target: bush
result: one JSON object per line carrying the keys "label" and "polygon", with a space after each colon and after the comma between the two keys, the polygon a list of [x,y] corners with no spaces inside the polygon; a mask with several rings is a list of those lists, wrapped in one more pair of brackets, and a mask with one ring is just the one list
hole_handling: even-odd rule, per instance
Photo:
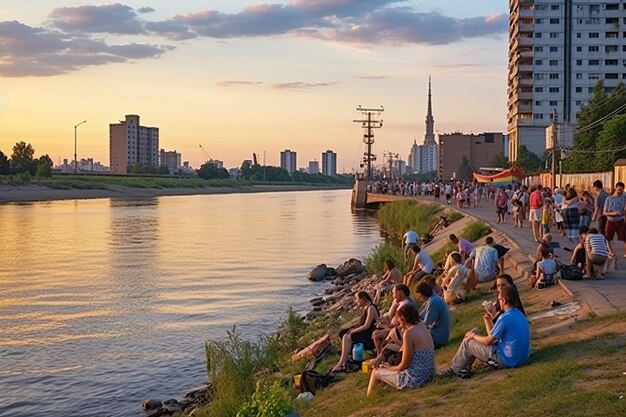
{"label": "bush", "polygon": [[381,228],[390,235],[398,239],[402,237],[406,231],[412,230],[422,235],[430,231],[438,219],[438,215],[442,210],[441,206],[434,204],[419,204],[413,201],[398,201],[385,204],[378,210],[377,215]]}
{"label": "bush", "polygon": [[469,224],[462,230],[461,235],[462,237],[471,242],[476,241],[485,236],[489,234],[491,231],[490,227],[485,223],[481,221],[474,221]]}
{"label": "bush", "polygon": [[367,268],[371,273],[382,274],[384,270],[384,261],[387,259],[391,259],[399,270],[406,273],[412,266],[410,263],[410,259],[405,260],[401,247],[398,243],[390,240],[386,240],[374,248],[370,254],[366,257],[364,261]]}
{"label": "bush", "polygon": [[41,177],[48,178],[52,176],[52,170],[49,164],[43,163],[39,165],[37,169],[36,174],[37,177]]}
{"label": "bush", "polygon": [[291,398],[291,393],[282,387],[278,381],[270,385],[260,381],[256,385],[256,389],[250,401],[244,404],[240,411],[238,412],[237,417],[283,417],[295,409],[293,400]]}

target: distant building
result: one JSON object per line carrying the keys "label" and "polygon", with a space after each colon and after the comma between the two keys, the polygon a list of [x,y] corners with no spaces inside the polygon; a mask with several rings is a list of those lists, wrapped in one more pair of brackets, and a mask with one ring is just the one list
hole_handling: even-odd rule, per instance
{"label": "distant building", "polygon": [[322,174],[328,176],[337,176],[337,154],[331,150],[326,150],[322,155]]}
{"label": "distant building", "polygon": [[488,166],[494,155],[504,152],[504,140],[502,132],[496,133],[468,134],[459,133],[439,134],[439,148],[441,155],[439,162],[439,178],[446,179],[452,178],[462,165],[464,155],[468,159],[472,168],[476,169],[480,167]]}
{"label": "distant building", "polygon": [[407,172],[407,166],[406,161],[400,160],[402,159],[398,159],[393,161],[393,167],[394,173],[393,178],[398,178],[404,176]]}
{"label": "distant building", "polygon": [[319,174],[320,170],[319,169],[319,161],[315,160],[311,161],[309,161],[308,173],[312,175],[316,175]]}
{"label": "distant building", "polygon": [[181,159],[182,161],[181,153],[178,153],[176,150],[172,151],[166,151],[162,148],[160,151],[160,167],[167,167],[170,174],[178,173],[181,167]]}
{"label": "distant building", "polygon": [[411,174],[417,174],[421,173],[421,151],[420,146],[418,146],[414,138],[414,143],[411,148],[408,158],[408,163],[411,168]]}
{"label": "distant building", "polygon": [[[95,160],[95,163],[93,158],[81,158],[76,165],[78,172],[108,172],[111,170],[106,166]],[[58,169],[62,172],[74,172],[74,160],[68,162],[68,158],[64,158],[62,164],[56,167]]]}
{"label": "distant building", "polygon": [[127,173],[134,164],[138,163],[146,167],[155,167],[159,166],[159,129],[156,127],[146,127],[140,125],[140,117],[137,115],[126,115],[124,120],[117,124],[110,124],[109,129],[110,161],[110,166],[113,172],[121,174]]}
{"label": "distant building", "polygon": [[429,75],[428,91],[427,112],[425,120],[425,132],[423,145],[417,145],[416,140],[411,148],[408,159],[408,164],[412,169],[412,174],[425,174],[437,170],[437,162],[438,148],[434,133],[434,119],[432,109],[432,101],[431,80]]}
{"label": "distant building", "polygon": [[291,151],[290,148],[280,152],[280,167],[287,170],[290,174],[297,170],[297,154],[295,151]]}

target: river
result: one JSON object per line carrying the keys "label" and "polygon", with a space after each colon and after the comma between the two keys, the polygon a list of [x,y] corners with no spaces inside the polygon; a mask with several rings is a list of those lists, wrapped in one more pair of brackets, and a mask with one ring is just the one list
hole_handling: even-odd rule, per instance
{"label": "river", "polygon": [[334,266],[351,257],[363,258],[381,239],[375,219],[350,212],[350,190],[164,197],[142,200],[95,199],[0,205],[0,416],[139,416],[142,399],[180,397],[188,390],[205,382],[204,341],[224,338],[234,324],[246,339],[274,331],[290,305],[302,313],[309,311],[308,299],[323,292],[328,285],[306,281],[306,273],[319,262]]}

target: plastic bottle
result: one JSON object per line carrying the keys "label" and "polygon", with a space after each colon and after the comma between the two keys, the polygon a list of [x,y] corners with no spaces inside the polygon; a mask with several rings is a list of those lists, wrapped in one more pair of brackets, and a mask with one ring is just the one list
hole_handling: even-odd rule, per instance
{"label": "plastic bottle", "polygon": [[359,363],[363,361],[364,353],[364,347],[362,343],[355,343],[353,347],[352,354],[352,358],[355,362],[359,362]]}

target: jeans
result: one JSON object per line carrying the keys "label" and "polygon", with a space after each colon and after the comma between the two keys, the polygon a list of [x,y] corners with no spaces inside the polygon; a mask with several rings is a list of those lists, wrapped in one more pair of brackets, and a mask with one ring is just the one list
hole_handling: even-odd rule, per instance
{"label": "jeans", "polygon": [[452,370],[457,373],[464,369],[469,370],[476,359],[486,362],[490,359],[494,360],[502,366],[502,364],[497,356],[495,346],[486,346],[472,339],[463,339],[463,340],[456,353],[452,361]]}

